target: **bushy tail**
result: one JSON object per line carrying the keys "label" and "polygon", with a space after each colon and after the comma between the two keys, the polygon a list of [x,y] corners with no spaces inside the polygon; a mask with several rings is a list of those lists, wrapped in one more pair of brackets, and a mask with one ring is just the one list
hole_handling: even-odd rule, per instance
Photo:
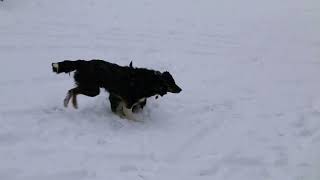
{"label": "bushy tail", "polygon": [[58,74],[63,72],[65,73],[69,73],[76,70],[80,67],[80,66],[85,65],[83,64],[87,62],[83,60],[69,61],[71,60],[65,60],[65,61],[54,63],[52,63],[52,68],[53,72],[57,73]]}

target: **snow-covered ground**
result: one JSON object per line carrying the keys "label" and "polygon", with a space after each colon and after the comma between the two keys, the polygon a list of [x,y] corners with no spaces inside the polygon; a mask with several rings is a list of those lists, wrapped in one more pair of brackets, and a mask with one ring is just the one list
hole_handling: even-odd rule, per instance
{"label": "snow-covered ground", "polygon": [[[176,180],[180,179],[193,180],[199,179],[218,180],[320,180],[320,156],[320,0],[240,0],[200,0],[138,0],[68,0],[64,1],[42,0],[6,0],[0,4],[0,180],[107,180]],[[136,66],[170,71],[183,89],[182,94],[166,96],[157,100],[151,98],[145,111],[140,115],[142,122],[123,120],[111,113],[106,92],[94,98],[81,96],[79,100],[80,110],[63,109],[62,101],[66,93],[74,84],[69,75],[56,75],[51,72],[50,63],[68,59],[88,59],[99,58],[126,66],[132,60]]]}

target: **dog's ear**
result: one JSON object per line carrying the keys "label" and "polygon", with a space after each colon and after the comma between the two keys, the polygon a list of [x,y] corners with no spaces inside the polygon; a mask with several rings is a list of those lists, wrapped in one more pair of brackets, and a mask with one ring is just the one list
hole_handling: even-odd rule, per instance
{"label": "dog's ear", "polygon": [[163,74],[159,71],[154,71],[154,74],[157,76],[161,77],[162,75]]}
{"label": "dog's ear", "polygon": [[129,65],[130,68],[133,68],[132,61],[131,61]]}

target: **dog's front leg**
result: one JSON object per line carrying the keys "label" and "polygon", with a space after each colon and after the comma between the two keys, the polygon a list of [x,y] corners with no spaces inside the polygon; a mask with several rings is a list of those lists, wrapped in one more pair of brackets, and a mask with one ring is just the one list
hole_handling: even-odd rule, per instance
{"label": "dog's front leg", "polygon": [[136,119],[133,113],[133,106],[135,101],[133,101],[130,97],[129,100],[124,103],[123,106],[123,113],[127,119],[136,121]]}
{"label": "dog's front leg", "polygon": [[127,119],[136,121],[136,117],[135,119],[134,115],[132,111],[132,108],[127,108],[125,104],[123,107],[123,114],[125,115],[125,119],[126,117]]}

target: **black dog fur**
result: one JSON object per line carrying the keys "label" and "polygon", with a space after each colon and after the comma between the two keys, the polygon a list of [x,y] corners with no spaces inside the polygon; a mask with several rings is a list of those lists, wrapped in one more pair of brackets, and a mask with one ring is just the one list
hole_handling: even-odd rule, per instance
{"label": "black dog fur", "polygon": [[119,109],[121,105],[130,110],[136,111],[143,108],[146,104],[146,99],[152,96],[159,95],[163,96],[169,92],[174,93],[181,93],[181,88],[177,86],[172,76],[169,72],[164,72],[162,73],[158,71],[142,68],[134,68],[131,61],[130,66],[122,66],[101,60],[89,60],[91,61],[79,60],[74,61],[67,60],[57,63],[52,63],[53,72],[58,73],[69,73],[75,70],[74,79],[77,87],[70,89],[64,101],[66,108],[71,98],[72,99],[72,103],[75,108],[77,108],[77,95],[81,94],[92,97],[97,96],[100,92],[100,88],[106,89],[109,93],[109,99],[112,111],[120,115],[127,116],[126,112],[119,112],[125,109]]}

